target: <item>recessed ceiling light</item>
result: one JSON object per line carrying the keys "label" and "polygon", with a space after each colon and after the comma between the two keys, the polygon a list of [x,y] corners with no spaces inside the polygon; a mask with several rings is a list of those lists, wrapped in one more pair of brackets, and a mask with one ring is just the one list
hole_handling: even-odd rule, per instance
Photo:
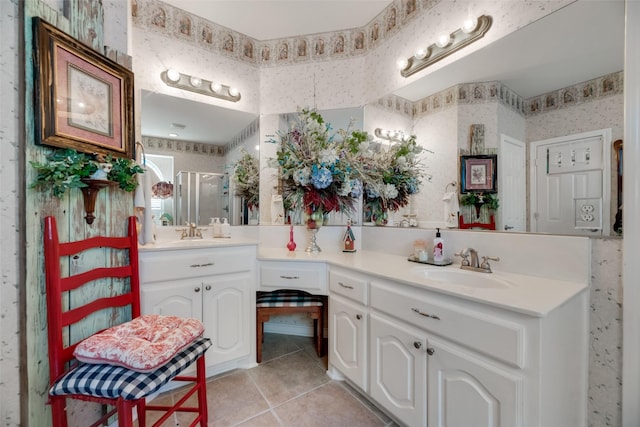
{"label": "recessed ceiling light", "polygon": [[177,137],[180,136],[176,133],[169,133],[169,136],[172,137]]}

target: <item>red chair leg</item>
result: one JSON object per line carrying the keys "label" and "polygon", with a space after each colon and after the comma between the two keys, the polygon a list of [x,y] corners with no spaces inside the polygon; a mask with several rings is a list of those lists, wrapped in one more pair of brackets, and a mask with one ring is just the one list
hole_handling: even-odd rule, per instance
{"label": "red chair leg", "polygon": [[68,425],[67,421],[66,406],[66,400],[64,397],[60,397],[50,396],[51,404],[52,418],[53,426],[62,427],[67,427]]}
{"label": "red chair leg", "polygon": [[122,399],[118,399],[117,403],[118,421],[118,427],[133,427],[133,416],[132,418],[133,405],[132,401]]}
{"label": "red chair leg", "polygon": [[206,376],[205,357],[201,356],[197,361],[197,365],[196,367],[197,371],[198,393],[199,413],[201,418],[200,423],[201,427],[207,427],[208,421],[208,406],[206,394],[206,390],[207,386],[206,381]]}
{"label": "red chair leg", "polygon": [[138,427],[142,427],[146,426],[146,401],[145,399],[141,399],[136,406],[138,419]]}

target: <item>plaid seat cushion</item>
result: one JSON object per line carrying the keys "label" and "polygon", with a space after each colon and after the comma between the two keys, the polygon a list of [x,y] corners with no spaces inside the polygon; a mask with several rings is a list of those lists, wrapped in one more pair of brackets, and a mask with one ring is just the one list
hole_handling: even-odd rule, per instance
{"label": "plaid seat cushion", "polygon": [[311,294],[307,292],[298,290],[278,290],[270,292],[257,291],[256,307],[260,308],[267,307],[300,307],[323,306],[322,297]]}
{"label": "plaid seat cushion", "polygon": [[58,380],[49,390],[49,394],[54,396],[75,394],[99,397],[116,398],[121,397],[130,400],[143,398],[155,392],[183,371],[207,351],[211,344],[210,338],[198,338],[179,352],[168,362],[153,372],[145,373],[134,371],[123,367],[104,364],[89,364],[81,363]]}

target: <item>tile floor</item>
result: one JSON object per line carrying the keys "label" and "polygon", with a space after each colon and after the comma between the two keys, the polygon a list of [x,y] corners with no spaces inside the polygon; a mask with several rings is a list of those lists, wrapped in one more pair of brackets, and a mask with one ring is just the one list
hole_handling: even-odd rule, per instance
{"label": "tile floor", "polygon": [[[327,357],[317,358],[311,338],[266,333],[263,351],[263,362],[258,367],[247,370],[237,370],[209,379],[207,393],[210,426],[215,427],[300,427],[305,426],[340,427],[397,426],[391,420],[344,382],[331,380],[326,374]],[[166,421],[162,426],[188,426],[193,416],[188,414],[177,414],[175,420]],[[180,390],[161,396],[157,400],[179,398]],[[148,413],[148,424],[154,420],[153,413]]]}

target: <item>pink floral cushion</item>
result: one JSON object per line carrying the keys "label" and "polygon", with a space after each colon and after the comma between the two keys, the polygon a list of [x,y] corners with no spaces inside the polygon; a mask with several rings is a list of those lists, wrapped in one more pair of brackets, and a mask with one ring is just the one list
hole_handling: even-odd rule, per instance
{"label": "pink floral cushion", "polygon": [[156,370],[167,362],[179,351],[203,334],[204,328],[201,322],[196,319],[157,315],[144,315],[127,322],[110,328],[90,337],[79,343],[74,352],[74,356],[81,362],[96,364],[108,364],[122,366],[140,372],[150,372]]}

